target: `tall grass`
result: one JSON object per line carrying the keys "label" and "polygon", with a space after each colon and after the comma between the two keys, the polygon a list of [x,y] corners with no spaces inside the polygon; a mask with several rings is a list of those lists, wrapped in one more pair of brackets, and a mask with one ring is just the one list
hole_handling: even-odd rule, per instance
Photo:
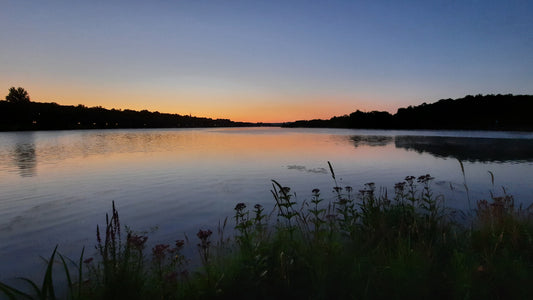
{"label": "tall grass", "polygon": [[[309,199],[299,203],[290,188],[272,180],[273,211],[267,215],[263,206],[241,202],[236,205],[233,220],[234,234],[228,238],[224,234],[228,219],[218,226],[216,235],[209,229],[200,229],[196,236],[198,241],[178,240],[172,244],[160,244],[147,251],[147,236],[122,227],[114,204],[103,228],[97,227],[97,243],[95,256],[84,260],[83,252],[77,262],[71,262],[59,254],[56,247],[50,258],[42,286],[23,278],[30,287],[30,291],[22,291],[1,283],[0,290],[10,298],[56,299],[52,277],[52,263],[58,254],[68,279],[68,297],[72,299],[209,299],[216,298],[249,299],[291,298],[302,299],[400,299],[406,298],[479,299],[533,299],[533,224],[531,209],[515,206],[513,197],[505,193],[477,202],[472,223],[464,224],[455,219],[456,211],[446,207],[442,196],[434,195],[431,186],[433,179],[430,175],[407,176],[390,191],[369,182],[357,190],[349,186],[339,186],[332,165],[328,162],[334,183],[331,191],[311,190]],[[200,266],[192,268],[181,252],[187,246],[197,248]],[[332,200],[326,202],[324,195],[333,195]]]}

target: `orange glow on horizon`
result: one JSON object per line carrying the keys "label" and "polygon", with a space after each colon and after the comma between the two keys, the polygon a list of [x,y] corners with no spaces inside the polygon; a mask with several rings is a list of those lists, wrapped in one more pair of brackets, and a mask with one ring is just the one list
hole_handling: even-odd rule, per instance
{"label": "orange glow on horizon", "polygon": [[261,95],[207,95],[187,94],[175,95],[168,92],[150,93],[146,91],[138,92],[127,90],[114,90],[109,87],[103,87],[96,89],[73,85],[65,86],[60,89],[47,84],[42,84],[25,87],[29,93],[32,101],[41,102],[55,102],[62,105],[76,105],[81,104],[89,107],[100,106],[109,109],[123,109],[158,111],[162,113],[168,113],[218,119],[228,119],[239,122],[247,122],[280,123],[301,120],[324,119],[349,114],[357,110],[365,111],[384,110],[394,113],[395,107],[378,106],[383,102],[375,99],[367,100],[359,100],[363,97],[340,95],[325,96],[321,95],[281,95],[277,94]]}

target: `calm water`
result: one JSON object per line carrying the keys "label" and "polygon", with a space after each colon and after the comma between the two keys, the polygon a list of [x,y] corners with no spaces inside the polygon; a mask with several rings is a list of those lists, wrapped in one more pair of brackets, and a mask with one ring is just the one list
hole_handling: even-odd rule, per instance
{"label": "calm water", "polygon": [[[115,201],[123,223],[139,231],[160,227],[150,238],[154,242],[171,242],[187,233],[192,239],[199,228],[216,229],[217,222],[232,214],[234,205],[239,202],[250,204],[260,203],[271,208],[271,178],[295,190],[299,201],[309,199],[312,188],[321,188],[326,199],[334,197],[330,190],[333,184],[326,161],[331,161],[341,185],[350,185],[357,189],[369,181],[390,189],[407,175],[417,176],[428,173],[436,178],[433,184],[436,192],[446,195],[446,205],[457,208],[467,208],[468,204],[458,158],[464,162],[466,177],[472,199],[488,198],[490,191],[501,194],[502,186],[519,201],[529,205],[533,200],[533,133],[431,131],[398,131],[260,128],[233,128],[229,129],[201,129],[69,131],[0,133],[0,280],[22,275],[29,276],[44,267],[38,256],[48,256],[57,243],[63,253],[75,258],[85,245],[89,254],[93,253],[96,224],[105,224],[105,213],[111,210],[111,202]],[[491,185],[489,170],[495,175],[495,187]]]}

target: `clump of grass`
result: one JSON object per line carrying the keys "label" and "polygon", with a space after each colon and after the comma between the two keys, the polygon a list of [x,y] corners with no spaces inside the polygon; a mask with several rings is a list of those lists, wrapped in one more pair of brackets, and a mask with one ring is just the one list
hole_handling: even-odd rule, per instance
{"label": "clump of grass", "polygon": [[[98,227],[95,258],[83,259],[83,251],[78,262],[71,262],[59,254],[68,280],[69,297],[75,299],[204,299],[221,298],[244,299],[294,298],[319,299],[387,299],[396,298],[489,299],[533,299],[533,288],[530,283],[533,273],[533,227],[531,210],[515,206],[512,196],[505,194],[477,202],[473,223],[465,226],[454,219],[454,211],[445,207],[443,196],[434,195],[431,186],[433,179],[430,175],[410,176],[395,184],[391,194],[384,188],[377,189],[375,183],[365,183],[357,192],[350,186],[338,186],[332,164],[328,162],[334,183],[329,202],[325,200],[324,193],[317,188],[311,190],[310,199],[299,204],[292,189],[272,180],[273,212],[265,215],[265,208],[257,203],[250,209],[248,204],[241,202],[234,207],[234,235],[224,239],[227,218],[218,228],[218,243],[210,229],[198,230],[196,247],[201,266],[188,271],[189,260],[181,254],[189,239],[178,240],[173,244],[159,244],[146,252],[147,236],[122,228],[114,203],[111,216],[106,216],[105,230]],[[55,299],[51,269],[56,253],[54,249],[41,287],[27,280],[33,290],[33,294],[23,292],[1,283],[0,290],[11,298]],[[78,278],[70,278],[70,265],[75,266]],[[120,235],[124,231],[128,235],[125,239]]]}
{"label": "clump of grass", "polygon": [[6,284],[0,282],[0,289],[5,295],[11,299],[56,299],[55,293],[56,294],[53,282],[52,269],[55,257],[57,253],[57,245],[53,251],[47,263],[47,266],[43,280],[43,281],[40,287],[33,281],[27,278],[18,278],[29,286],[32,291],[28,292],[12,287]]}
{"label": "clump of grass", "polygon": [[[53,274],[53,265],[57,262],[56,257],[59,257],[60,263],[63,268],[65,277],[67,284],[67,297],[70,299],[83,299],[82,283],[84,248],[81,252],[78,262],[73,261],[59,253],[57,250],[59,246],[56,246],[53,251],[49,259],[45,259],[47,267],[46,268],[41,285],[27,278],[19,277],[18,279],[26,284],[29,290],[30,291],[19,289],[1,282],[0,283],[0,292],[1,292],[10,299],[38,299],[42,300],[49,299],[60,299],[64,297],[62,293],[57,294]],[[77,272],[77,278],[73,277],[72,276],[71,264],[75,267]],[[65,292],[63,288],[61,292]]]}
{"label": "clump of grass", "polygon": [[128,230],[126,240],[123,239],[120,221],[118,213],[113,202],[111,217],[106,213],[106,225],[102,231],[98,225],[96,230],[97,242],[96,248],[98,257],[97,261],[91,260],[85,260],[89,271],[89,280],[87,283],[87,290],[93,297],[101,299],[124,299],[133,298],[141,292],[145,283],[145,270],[144,249],[148,236],[138,235]]}
{"label": "clump of grass", "polygon": [[477,202],[476,219],[474,224],[475,228],[472,232],[471,240],[472,244],[471,252],[477,259],[477,274],[472,279],[472,284],[478,287],[476,290],[480,297],[492,297],[497,296],[519,299],[531,298],[532,294],[531,282],[533,265],[533,227],[531,205],[527,210],[521,206],[515,207],[513,196],[505,194],[505,189],[502,196],[496,196],[492,195],[490,200],[481,200]]}

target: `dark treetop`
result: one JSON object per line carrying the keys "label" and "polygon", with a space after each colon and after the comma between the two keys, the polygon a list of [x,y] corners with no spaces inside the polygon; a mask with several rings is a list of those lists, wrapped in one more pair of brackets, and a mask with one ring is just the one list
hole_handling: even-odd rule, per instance
{"label": "dark treetop", "polygon": [[389,129],[438,129],[467,130],[512,130],[533,131],[533,95],[484,95],[468,96],[458,99],[443,99],[431,104],[424,103],[417,106],[398,109],[397,113],[393,115],[387,112],[380,111],[362,112],[358,110],[348,115],[334,117],[328,120],[304,120],[283,124],[284,127],[319,127],[342,128]]}
{"label": "dark treetop", "polygon": [[209,127],[226,127],[249,126],[253,124],[249,123],[235,122],[227,119],[215,119],[155,112],[143,111],[108,109],[100,107],[87,107],[83,105],[73,106],[67,106],[51,103],[26,102],[22,103],[5,101],[0,101],[0,131],[31,130],[48,130],[81,129],[134,128],[164,128]]}
{"label": "dark treetop", "polygon": [[11,87],[5,101],[0,101],[0,131],[33,130],[93,129],[128,128],[169,128],[192,127],[226,127],[249,126],[254,125],[250,123],[234,122],[227,119],[215,119],[154,112],[150,112],[146,110],[138,111],[128,110],[107,109],[100,107],[87,107],[83,105],[73,106],[66,106],[55,103],[47,103],[31,102],[28,92],[22,87]]}

